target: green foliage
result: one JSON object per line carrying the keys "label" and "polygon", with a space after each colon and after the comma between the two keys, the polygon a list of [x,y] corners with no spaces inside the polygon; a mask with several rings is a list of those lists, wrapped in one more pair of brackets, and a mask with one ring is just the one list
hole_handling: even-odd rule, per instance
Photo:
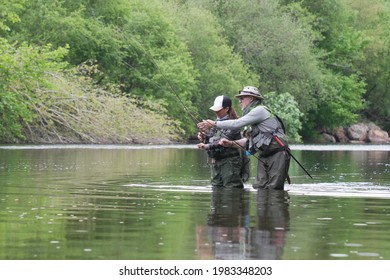
{"label": "green foliage", "polygon": [[[50,43],[55,47],[69,46],[69,54],[65,59],[74,66],[89,60],[96,60],[101,67],[106,70],[105,76],[111,77],[117,75],[116,66],[121,63],[121,55],[122,41],[117,37],[117,33],[114,28],[107,26],[101,21],[99,17],[90,17],[86,16],[87,12],[81,2],[71,9],[65,6],[64,1],[56,0],[51,1],[43,0],[38,0],[29,2],[24,13],[20,15],[23,21],[12,28],[16,31],[13,34],[12,39],[16,41],[27,41],[38,45]],[[65,1],[68,5],[74,1]]]}
{"label": "green foliage", "polygon": [[157,1],[112,1],[108,4],[104,1],[94,1],[92,5],[89,1],[80,1],[40,0],[29,3],[28,9],[22,16],[23,22],[18,25],[18,33],[14,35],[14,40],[27,40],[39,44],[43,42],[50,42],[55,46],[70,45],[68,59],[73,66],[88,61],[93,61],[98,65],[102,75],[96,77],[99,83],[104,84],[116,83],[121,85],[123,93],[128,96],[136,95],[143,99],[153,101],[165,107],[168,115],[181,121],[181,126],[187,133],[195,131],[194,123],[183,108],[181,101],[191,111],[197,112],[197,108],[193,106],[191,101],[192,93],[196,85],[194,79],[196,72],[193,68],[191,59],[184,43],[180,41],[171,25],[170,19],[166,17]]}
{"label": "green foliage", "polygon": [[368,106],[364,112],[367,118],[374,121],[388,130],[390,130],[390,90],[388,82],[390,78],[390,32],[389,28],[390,22],[390,2],[379,0],[342,0],[352,8],[356,15],[357,20],[353,22],[353,26],[362,32],[366,35],[367,41],[364,47],[364,56],[356,63],[356,67],[361,71],[364,76],[367,83],[365,97]]}
{"label": "green foliage", "polygon": [[[205,0],[219,17],[231,44],[235,46],[235,50],[243,55],[244,59],[260,77],[259,88],[264,92],[289,92],[299,104],[300,111],[305,115],[302,130],[312,130],[322,126],[338,126],[357,119],[357,115],[362,108],[361,101],[364,86],[354,63],[363,57],[362,49],[366,42],[365,36],[350,24],[355,20],[353,12],[339,0],[313,1],[280,1],[285,6],[281,6],[275,1],[209,1]],[[325,111],[330,118],[322,116]]]}
{"label": "green foliage", "polygon": [[[65,75],[58,73],[47,78],[53,84],[49,95],[46,89],[40,88],[36,90],[37,102],[35,109],[37,115],[36,121],[29,123],[26,130],[31,142],[42,143],[143,143],[151,141],[155,143],[161,143],[178,140],[178,136],[182,133],[177,122],[166,117],[165,109],[153,103],[141,102],[132,98],[125,97],[115,85],[106,90],[96,86],[90,78],[69,73]],[[147,107],[151,109],[143,109],[139,107]]]}
{"label": "green foliage", "polygon": [[274,92],[269,93],[265,94],[265,105],[273,112],[281,118],[285,127],[287,137],[290,142],[299,143],[302,141],[301,137],[299,133],[302,127],[302,123],[301,120],[304,114],[300,111],[299,106],[294,97],[289,93],[278,94]]}
{"label": "green foliage", "polygon": [[291,16],[284,12],[276,2],[270,1],[247,1],[233,0],[231,1],[218,1],[218,5],[211,5],[214,12],[219,15],[221,23],[229,40],[230,44],[234,46],[236,52],[242,55],[244,61],[260,78],[257,84],[261,92],[289,92],[297,101],[303,114],[308,114],[317,108],[317,98],[316,93],[321,83],[321,72],[316,55],[313,51],[310,33]]}
{"label": "green foliage", "polygon": [[56,50],[51,50],[50,46],[39,48],[30,46],[23,44],[18,47],[9,43],[4,39],[0,39],[0,79],[2,82],[0,84],[0,142],[12,142],[24,139],[23,127],[34,120],[35,115],[33,109],[37,101],[35,92],[37,88],[48,85],[44,77],[46,72],[60,69],[64,67],[64,64],[58,63],[66,53],[66,49],[61,48]]}
{"label": "green foliage", "polygon": [[193,66],[190,54],[187,49],[186,45],[180,40],[173,27],[171,20],[164,12],[157,1],[134,1],[132,4],[132,11],[128,16],[126,25],[123,28],[123,33],[128,46],[124,51],[126,55],[124,59],[126,67],[126,72],[121,83],[124,87],[124,90],[145,99],[157,102],[166,108],[169,116],[180,120],[187,135],[194,132],[196,127],[192,116],[196,116],[198,110],[191,100],[198,98],[192,93],[196,92],[196,83],[195,79],[197,72]]}
{"label": "green foliage", "polygon": [[[355,14],[344,1],[334,0],[294,1],[283,1],[289,7],[295,7],[294,11],[299,11],[298,16],[298,20],[305,22],[309,22],[314,33],[316,49],[320,60],[321,73],[315,92],[318,96],[316,98],[318,108],[311,108],[311,112],[307,115],[308,123],[307,128],[309,129],[324,127],[333,127],[346,125],[358,120],[359,114],[364,107],[363,102],[363,97],[365,84],[361,75],[361,71],[357,64],[364,56],[363,49],[367,43],[367,39],[363,33],[355,28],[353,24],[356,21]],[[298,5],[302,10],[297,9]]]}
{"label": "green foliage", "polygon": [[8,32],[10,31],[9,24],[15,23],[20,21],[18,14],[22,9],[23,11],[24,5],[26,0],[2,0],[0,3],[0,35],[4,32]]}
{"label": "green foliage", "polygon": [[[112,101],[115,110],[102,110],[109,116],[111,111],[122,110],[125,102],[158,119],[157,126],[168,127],[183,137],[194,133],[196,128],[194,122],[213,115],[209,108],[216,96],[223,94],[232,96],[243,86],[249,84],[257,85],[262,92],[290,93],[271,97],[270,101],[287,107],[275,106],[292,128],[291,134],[294,141],[300,141],[299,135],[310,135],[316,128],[330,128],[358,121],[363,115],[390,127],[389,69],[390,61],[390,2],[379,0],[282,0],[277,1],[209,0],[116,0],[110,1],[64,0],[3,0],[0,4],[0,35],[2,39],[0,58],[0,130],[3,141],[22,140],[26,126],[39,131],[36,121],[40,102],[52,104],[52,91],[66,95],[63,89],[79,91],[85,86],[93,93],[86,100],[93,105],[90,111],[80,97],[75,98],[86,108],[74,111],[74,105],[61,106],[61,112],[69,117],[81,111],[89,112],[95,118],[103,117],[96,113],[101,103]],[[103,138],[121,141],[137,137],[124,137],[135,129],[119,126],[121,117],[114,114],[118,120],[113,138],[96,132],[84,138],[85,127],[93,126],[92,122],[74,123],[77,130],[70,139],[78,135],[82,141],[104,141]],[[85,75],[93,79],[85,85],[80,85],[77,76],[64,75],[64,58],[69,64],[69,69],[82,65]],[[58,117],[47,113],[43,122],[49,124]],[[157,110],[169,123],[165,125],[153,114]],[[65,82],[54,81],[47,73],[53,73]],[[64,89],[53,86],[57,83],[63,84]],[[147,119],[137,119],[150,126]],[[74,83],[78,90],[67,85]],[[291,109],[290,105],[300,110]]]}
{"label": "green foliage", "polygon": [[[172,140],[178,140],[178,135],[183,135],[178,122],[166,117],[167,113],[166,109],[154,103],[141,101],[125,97],[114,84],[106,90],[96,86],[90,78],[69,73],[64,75],[66,64],[61,62],[67,53],[67,49],[61,47],[53,51],[50,45],[43,47],[33,47],[26,44],[10,44],[4,39],[0,39],[0,78],[1,82],[0,87],[0,142],[7,143],[26,141],[34,143],[143,143],[149,141],[158,142]],[[96,66],[83,65],[81,72],[89,76],[93,75],[100,76]]]}
{"label": "green foliage", "polygon": [[363,57],[363,48],[367,41],[363,33],[354,27],[354,22],[356,22],[356,18],[355,14],[349,6],[345,4],[343,0],[330,0],[324,1],[318,0],[310,1],[303,1],[302,5],[308,9],[316,17],[317,23],[313,28],[322,34],[322,40],[317,40],[317,47],[323,50],[325,55],[322,58],[326,64],[335,70],[344,73],[348,75],[356,71],[355,62],[359,60]]}
{"label": "green foliage", "polygon": [[227,40],[223,36],[223,30],[211,12],[198,6],[196,3],[188,3],[179,7],[165,5],[165,9],[169,11],[173,17],[178,14],[182,15],[176,18],[176,24],[179,31],[179,36],[185,41],[192,56],[192,60],[198,73],[196,80],[198,85],[197,92],[192,94],[192,101],[199,110],[199,113],[202,118],[210,117],[214,118],[215,114],[209,110],[216,96],[225,95],[232,97],[245,85],[250,84],[255,84],[258,79],[254,73],[250,71],[241,58],[228,44]]}
{"label": "green foliage", "polygon": [[358,75],[352,75],[348,77],[343,75],[329,75],[329,80],[325,80],[325,87],[328,85],[327,98],[324,98],[317,111],[317,123],[323,127],[332,128],[339,126],[348,125],[359,120],[359,115],[355,112],[360,112],[365,106],[362,96],[365,91],[365,83],[359,79]]}

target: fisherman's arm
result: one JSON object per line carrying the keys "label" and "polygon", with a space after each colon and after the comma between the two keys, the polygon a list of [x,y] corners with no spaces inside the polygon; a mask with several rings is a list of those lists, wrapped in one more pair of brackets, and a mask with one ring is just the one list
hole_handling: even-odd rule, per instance
{"label": "fisherman's arm", "polygon": [[238,119],[232,120],[226,120],[218,122],[218,121],[209,120],[205,120],[201,122],[197,125],[200,129],[204,130],[211,127],[216,126],[217,128],[226,129],[238,129],[247,125],[258,123],[266,119],[270,116],[270,113],[266,110],[263,107],[259,106],[250,111],[249,113],[242,117]]}
{"label": "fisherman's arm", "polygon": [[236,140],[230,140],[225,138],[221,138],[223,139],[220,139],[219,144],[220,145],[224,147],[245,149],[246,147],[247,138],[243,138]]}

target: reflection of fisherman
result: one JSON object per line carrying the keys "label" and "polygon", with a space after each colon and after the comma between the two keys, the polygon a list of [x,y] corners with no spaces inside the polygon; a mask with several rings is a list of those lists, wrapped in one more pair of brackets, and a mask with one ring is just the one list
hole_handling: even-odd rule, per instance
{"label": "reflection of fisherman", "polygon": [[286,232],[289,228],[289,212],[288,208],[289,204],[289,197],[286,191],[278,190],[279,191],[261,190],[259,188],[257,195],[257,215],[256,228],[251,230],[250,238],[251,250],[251,259],[260,259],[273,260],[282,259],[283,249],[285,242]]}
{"label": "reflection of fisherman", "polygon": [[252,193],[244,189],[233,189],[213,188],[211,204],[211,211],[207,218],[207,226],[199,225],[197,228],[197,241],[198,245],[197,249],[199,256],[203,259],[262,259],[273,260],[282,259],[285,242],[286,233],[289,229],[289,197],[286,191],[278,190],[267,190],[259,189],[256,194],[257,199],[256,212],[255,218],[250,216],[250,207],[249,203]]}
{"label": "reflection of fisherman", "polygon": [[201,225],[198,228],[199,239],[207,238],[208,242],[203,242],[199,241],[198,247],[198,251],[202,258],[215,259],[246,259],[247,236],[249,223],[249,192],[244,189],[235,189],[213,188],[211,204],[211,211],[207,218],[207,225],[204,229]]}
{"label": "reflection of fisherman", "polygon": [[[198,148],[206,150],[211,162],[211,174],[212,178],[211,183],[213,187],[232,187],[243,188],[243,183],[241,174],[242,170],[242,157],[239,155],[242,153],[238,147],[224,147],[219,144],[220,138],[227,138],[233,140],[237,140],[241,138],[240,129],[221,129],[213,128],[209,131],[205,131],[204,133],[198,133],[198,139],[204,143],[198,144]],[[216,113],[218,122],[222,122],[233,119],[237,119],[237,115],[235,111],[232,107],[232,100],[226,96],[218,96],[215,100],[213,106],[209,108]]]}
{"label": "reflection of fisherman", "polygon": [[[289,146],[285,140],[285,132],[282,124],[279,118],[268,110],[265,106],[261,105],[263,98],[259,93],[257,88],[251,86],[247,86],[235,96],[239,98],[241,107],[244,112],[244,116],[238,119],[233,120],[219,121],[206,120],[198,123],[198,127],[203,130],[213,127],[220,129],[237,129],[249,126],[246,136],[247,138],[232,142],[229,138],[225,139],[221,139],[220,144],[224,146],[240,145],[247,148],[252,154],[259,153],[256,179],[253,185],[254,188],[277,189],[283,190],[286,179],[288,179],[288,173],[290,161],[290,156],[287,150]],[[284,144],[284,147],[279,146]]]}

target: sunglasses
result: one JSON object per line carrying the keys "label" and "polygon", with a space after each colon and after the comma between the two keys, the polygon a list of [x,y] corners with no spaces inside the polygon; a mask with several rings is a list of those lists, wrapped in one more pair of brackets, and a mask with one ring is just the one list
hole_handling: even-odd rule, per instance
{"label": "sunglasses", "polygon": [[250,98],[250,96],[245,96],[237,98],[239,99],[239,103],[240,102],[244,99],[246,98]]}

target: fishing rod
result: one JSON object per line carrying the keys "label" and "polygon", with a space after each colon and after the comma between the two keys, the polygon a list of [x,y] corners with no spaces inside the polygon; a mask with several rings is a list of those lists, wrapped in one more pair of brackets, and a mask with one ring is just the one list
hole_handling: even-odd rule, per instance
{"label": "fishing rod", "polygon": [[[167,79],[166,75],[163,73],[155,60],[151,55],[142,45],[142,44],[137,41],[134,41],[147,56],[156,68],[163,78],[168,85],[171,91],[178,100],[195,125],[197,128],[197,125],[200,121],[200,117],[199,119],[194,116],[179,96],[179,95],[175,89],[172,85],[169,79]],[[239,144],[236,140],[231,139],[230,140],[228,136],[221,132],[225,137],[227,139],[235,144],[240,149],[246,153],[246,149]],[[204,135],[206,134],[203,131],[198,128],[198,131]],[[253,155],[257,160],[261,161],[259,158],[254,155]]]}
{"label": "fishing rod", "polygon": [[[272,136],[274,140],[278,143],[280,147],[284,149],[290,156],[290,157],[294,159],[294,160],[304,171],[312,180],[313,178],[309,173],[303,166],[294,156],[291,152],[289,148],[285,146],[285,145],[277,135],[273,133]],[[284,134],[286,133],[286,130],[282,120],[281,119],[278,115],[272,113],[270,109],[268,107],[264,106],[265,109],[269,111],[269,113],[273,114],[276,118],[277,120],[280,124]],[[269,125],[265,125],[266,127],[271,128]]]}
{"label": "fishing rod", "polygon": [[[197,125],[200,121],[200,117],[199,119],[194,116],[189,109],[182,100],[172,85],[169,79],[167,79],[166,75],[163,73],[155,60],[147,50],[137,41],[135,41],[137,44],[148,57],[150,61],[151,61],[163,78],[168,85],[171,91],[178,100],[184,109],[187,114],[188,114],[195,125],[196,128],[198,126]],[[225,135],[222,133],[228,140],[232,141],[245,152],[245,149],[234,140],[230,139],[227,135]],[[204,132],[198,128],[198,130],[201,134],[205,135],[205,132]]]}
{"label": "fishing rod", "polygon": [[[137,41],[135,41],[136,43],[148,57],[149,59],[160,73],[163,78],[168,85],[171,91],[178,100],[197,128],[197,124],[201,121],[194,116],[186,105],[179,96],[178,94],[172,85],[170,81],[161,70],[154,58],[147,51],[142,45],[142,44]],[[277,136],[275,134],[275,139],[280,146],[285,149],[285,150],[298,164],[306,173],[309,177],[313,179],[312,177],[308,172],[302,165],[291,153],[285,146]],[[245,148],[246,147],[241,146],[236,140],[231,139],[226,135],[222,132],[221,131],[222,136],[223,134],[227,140],[232,141],[235,145],[237,147],[246,153],[247,152]],[[253,154],[252,155],[252,156],[262,163],[265,163],[260,158]],[[204,132],[198,129],[200,133],[205,134]]]}
{"label": "fishing rod", "polygon": [[[283,143],[277,135],[273,134],[272,133],[272,137],[278,144],[290,157],[294,159],[294,160],[304,171],[312,180],[313,178],[310,174],[303,166],[294,156],[291,152],[289,148]],[[275,116],[280,123],[282,127],[283,131],[285,131],[284,125],[279,117],[275,115]],[[261,162],[264,163],[260,158],[255,156],[254,154],[250,154],[248,150],[247,152],[247,156],[253,155],[253,156]],[[205,121],[212,126],[214,126],[213,124],[206,120]],[[288,177],[287,175],[287,179],[290,184],[290,182],[289,175]],[[264,124],[263,125],[271,129],[271,127]],[[236,145],[240,145],[236,142],[235,141]],[[265,107],[268,111],[270,110]]]}
{"label": "fishing rod", "polygon": [[313,178],[309,173],[303,166],[294,156],[291,152],[289,148],[285,146],[285,144],[281,141],[279,137],[275,135],[273,135],[273,137],[275,140],[280,146],[282,148],[292,157],[295,161],[305,172],[312,180]]}

